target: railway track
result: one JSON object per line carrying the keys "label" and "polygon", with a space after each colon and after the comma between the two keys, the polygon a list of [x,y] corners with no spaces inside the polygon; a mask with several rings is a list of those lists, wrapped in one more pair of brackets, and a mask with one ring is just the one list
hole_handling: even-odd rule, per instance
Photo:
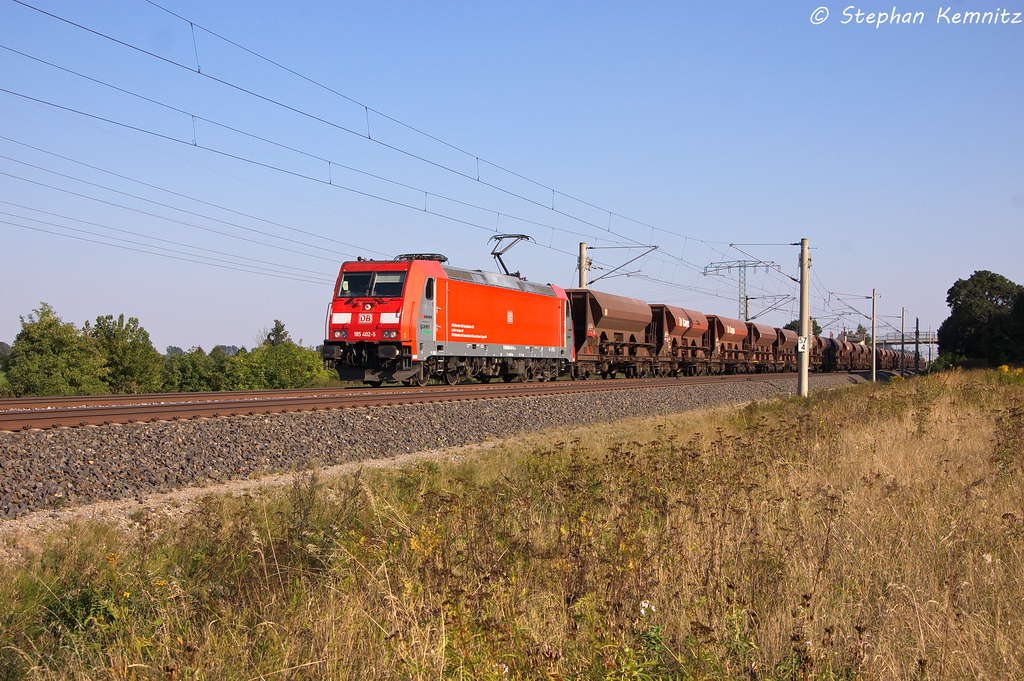
{"label": "railway track", "polygon": [[119,424],[325,410],[375,406],[549,395],[584,392],[598,392],[664,386],[695,385],[794,378],[795,374],[755,374],[695,377],[569,381],[534,383],[444,385],[414,388],[358,389],[322,389],[98,396],[46,398],[0,399],[0,430],[10,431]]}

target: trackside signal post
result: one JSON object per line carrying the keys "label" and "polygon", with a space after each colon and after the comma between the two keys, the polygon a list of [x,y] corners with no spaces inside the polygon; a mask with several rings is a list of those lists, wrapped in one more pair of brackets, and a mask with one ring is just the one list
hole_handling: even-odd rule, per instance
{"label": "trackside signal post", "polygon": [[809,393],[809,338],[811,334],[809,307],[809,273],[810,267],[809,242],[807,238],[803,238],[800,242],[801,247],[799,260],[800,272],[800,335],[798,341],[798,396],[807,397]]}

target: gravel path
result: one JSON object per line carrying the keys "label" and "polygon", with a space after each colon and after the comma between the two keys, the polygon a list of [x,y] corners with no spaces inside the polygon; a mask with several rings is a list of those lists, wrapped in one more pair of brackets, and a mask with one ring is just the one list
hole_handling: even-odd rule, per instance
{"label": "gravel path", "polygon": [[[600,393],[321,411],[317,412],[20,432],[0,434],[0,520],[17,518],[36,511],[121,499],[138,499],[179,489],[208,486],[231,480],[244,480],[271,473],[384,458],[475,443],[545,429],[664,414],[795,393],[796,380],[637,389]],[[811,376],[811,389],[821,390],[864,381],[857,375]]]}

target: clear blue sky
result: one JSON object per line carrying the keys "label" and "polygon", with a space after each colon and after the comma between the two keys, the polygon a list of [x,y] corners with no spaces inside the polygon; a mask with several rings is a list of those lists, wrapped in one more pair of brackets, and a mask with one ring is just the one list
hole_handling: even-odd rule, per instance
{"label": "clear blue sky", "polygon": [[[601,246],[655,244],[661,249],[594,288],[735,317],[737,275],[702,276],[708,263],[757,258],[796,274],[797,248],[730,244],[789,244],[807,236],[813,248],[813,312],[835,332],[862,322],[834,294],[868,313],[870,302],[842,295],[880,293],[880,313],[898,327],[901,306],[933,329],[946,317],[945,292],[956,279],[986,268],[1023,284],[1022,231],[1024,224],[1024,23],[955,24],[942,18],[997,9],[994,3],[898,3],[898,13],[924,12],[922,24],[843,23],[846,3],[828,4],[829,18],[814,25],[816,2],[218,3],[158,0],[174,16],[142,0],[99,2],[27,0],[51,17],[11,0],[0,1],[0,151],[0,340],[13,342],[22,316],[46,300],[68,322],[121,313],[139,318],[157,346],[251,345],[276,318],[309,346],[322,341],[324,314],[342,260],[422,251],[444,253],[459,267],[494,269],[486,239],[496,231],[529,233],[537,243],[517,246],[505,259],[529,279],[572,286],[579,241]],[[752,315],[774,301],[781,309],[758,318],[779,326],[796,316],[795,284],[763,270],[747,274]],[[593,251],[606,272],[642,251]],[[853,5],[863,13],[892,13],[893,2]],[[1024,11],[1022,1],[1001,3],[1011,14]]]}

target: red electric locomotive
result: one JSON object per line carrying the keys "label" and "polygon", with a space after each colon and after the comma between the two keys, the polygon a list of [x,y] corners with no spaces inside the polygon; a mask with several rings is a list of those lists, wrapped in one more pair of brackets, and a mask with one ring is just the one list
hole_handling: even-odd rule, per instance
{"label": "red electric locomotive", "polygon": [[445,266],[446,257],[434,254],[399,255],[394,261],[359,260],[342,264],[327,320],[326,337],[322,352],[323,358],[334,365],[343,380],[360,380],[374,386],[386,381],[401,381],[410,385],[423,385],[432,377],[453,384],[467,377],[486,381],[499,377],[506,381],[555,378],[566,371],[573,358],[571,317],[566,292],[559,287],[528,282],[518,277]]}

